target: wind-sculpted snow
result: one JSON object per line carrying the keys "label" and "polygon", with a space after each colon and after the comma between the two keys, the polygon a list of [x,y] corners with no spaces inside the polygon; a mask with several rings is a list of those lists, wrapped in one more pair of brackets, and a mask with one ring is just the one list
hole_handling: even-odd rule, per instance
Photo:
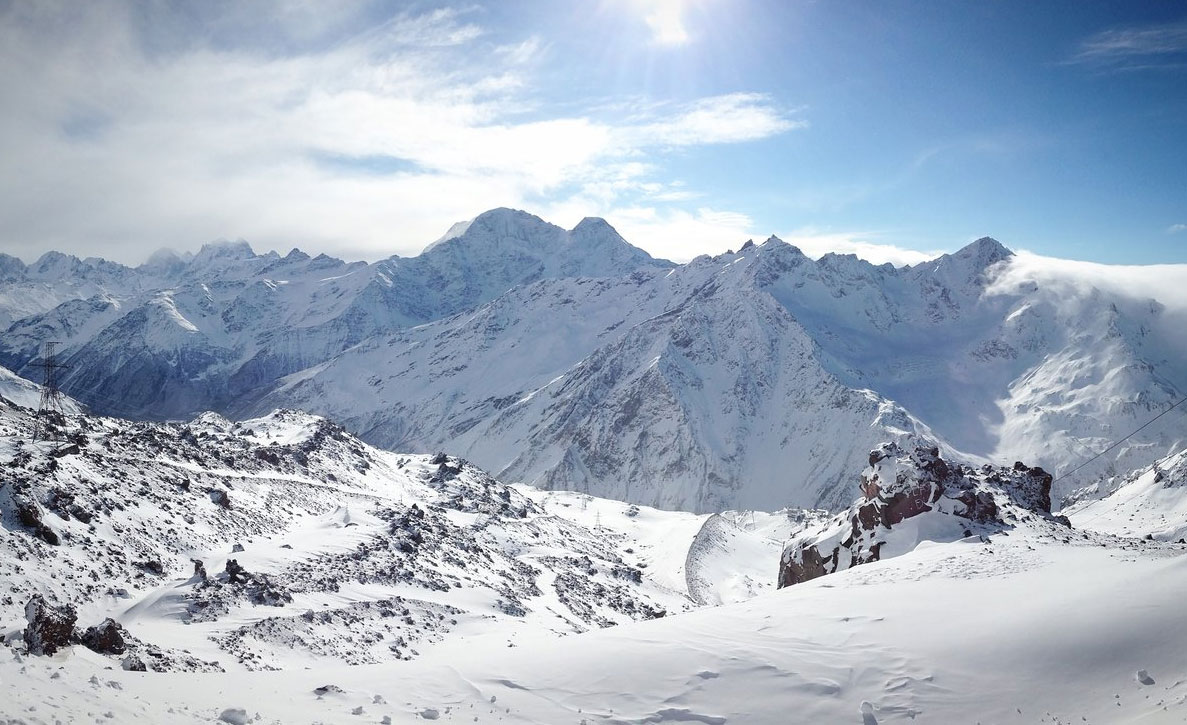
{"label": "wind-sculpted snow", "polygon": [[937,449],[916,448],[908,453],[893,443],[880,446],[869,455],[869,466],[861,476],[860,497],[849,509],[818,528],[793,539],[784,550],[779,575],[779,586],[789,586],[839,571],[907,553],[924,541],[947,542],[975,536],[985,537],[1019,526],[1041,525],[1068,526],[1067,518],[1051,516],[1051,476],[1045,471],[1018,463],[1009,468],[985,465],[975,469],[944,460]]}

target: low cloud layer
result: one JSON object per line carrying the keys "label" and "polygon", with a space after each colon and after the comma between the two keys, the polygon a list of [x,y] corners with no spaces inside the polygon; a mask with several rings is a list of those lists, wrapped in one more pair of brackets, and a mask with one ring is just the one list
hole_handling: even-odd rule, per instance
{"label": "low cloud layer", "polygon": [[1187,264],[1133,265],[1110,265],[1045,257],[1021,250],[1004,268],[989,291],[1006,293],[1028,284],[1036,284],[1053,291],[1057,297],[1075,298],[1097,292],[1139,303],[1155,300],[1171,312],[1182,314],[1187,312]]}

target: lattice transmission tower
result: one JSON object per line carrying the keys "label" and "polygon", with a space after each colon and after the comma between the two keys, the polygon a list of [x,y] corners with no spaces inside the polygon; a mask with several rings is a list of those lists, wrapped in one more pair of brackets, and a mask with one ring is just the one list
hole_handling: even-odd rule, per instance
{"label": "lattice transmission tower", "polygon": [[56,341],[45,341],[42,360],[30,366],[44,368],[44,379],[34,432],[33,440],[64,440],[64,435],[58,424],[65,424],[65,414],[62,403],[62,394],[58,386],[58,371],[68,366],[56,362]]}

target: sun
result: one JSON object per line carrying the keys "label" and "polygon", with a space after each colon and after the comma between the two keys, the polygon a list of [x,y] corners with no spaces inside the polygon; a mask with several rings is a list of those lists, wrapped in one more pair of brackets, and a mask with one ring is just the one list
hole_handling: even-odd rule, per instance
{"label": "sun", "polygon": [[661,45],[682,45],[690,41],[690,36],[684,21],[687,0],[636,0],[637,5],[641,6],[645,21],[652,32],[654,41]]}

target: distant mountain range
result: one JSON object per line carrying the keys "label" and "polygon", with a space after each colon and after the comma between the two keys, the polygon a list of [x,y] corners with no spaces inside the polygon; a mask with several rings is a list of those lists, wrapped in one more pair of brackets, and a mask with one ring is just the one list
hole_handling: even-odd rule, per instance
{"label": "distant mountain range", "polygon": [[996,284],[1016,260],[1008,249],[988,237],[929,262],[899,269],[833,253],[815,261],[777,238],[680,265],[654,259],[595,218],[566,231],[524,212],[497,208],[455,228],[416,257],[354,263],[301,253],[257,255],[243,242],[208,245],[192,257],[161,253],[137,268],[50,252],[32,265],[0,255],[0,363],[33,380],[42,340],[61,340],[64,391],[99,412],[134,418],[175,419],[210,409],[241,418],[288,406],[326,415],[372,443],[397,450],[450,452],[468,458],[500,477],[664,507],[703,511],[795,505],[842,508],[871,449],[884,442],[935,445],[955,461],[1038,464],[1056,473],[1056,497],[1107,472],[1146,465],[1175,451],[1187,437],[1179,410],[1069,478],[1060,476],[1180,399],[1187,387],[1187,370],[1161,303],[1097,290],[1053,290],[1039,283]]}

